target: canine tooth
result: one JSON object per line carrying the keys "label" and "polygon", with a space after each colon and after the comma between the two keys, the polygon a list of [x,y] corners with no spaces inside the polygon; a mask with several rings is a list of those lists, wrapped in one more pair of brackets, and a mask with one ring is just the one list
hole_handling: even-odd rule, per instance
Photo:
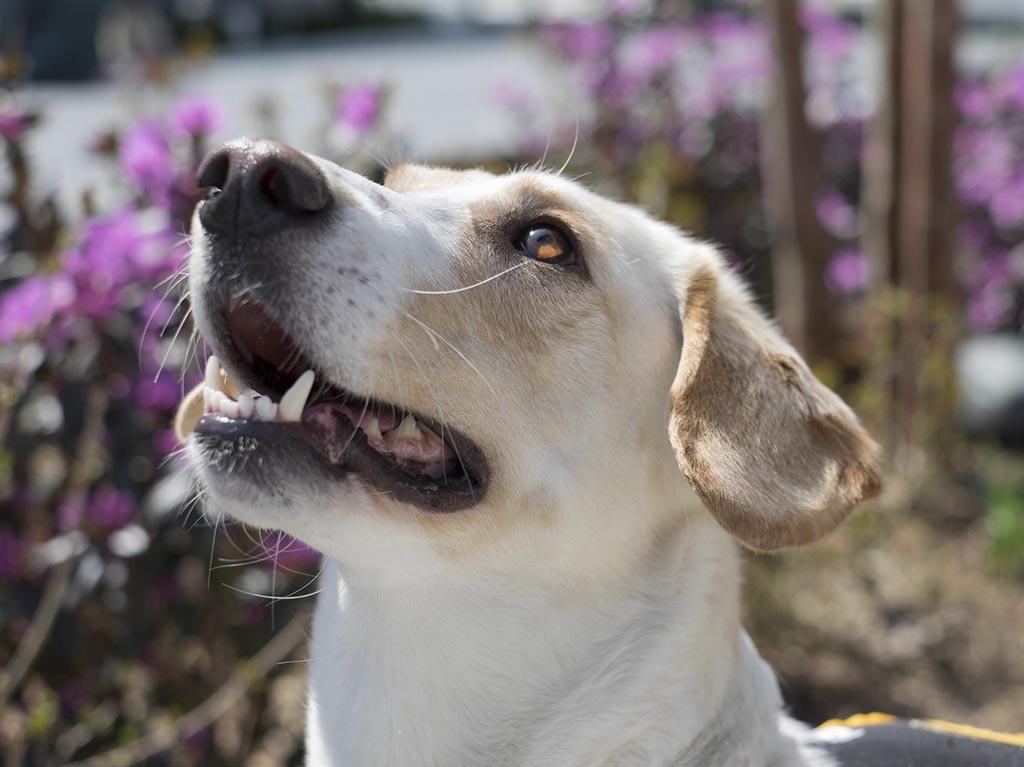
{"label": "canine tooth", "polygon": [[299,421],[304,407],[313,385],[315,374],[312,370],[306,370],[293,384],[280,400],[278,412],[282,421]]}
{"label": "canine tooth", "polygon": [[203,389],[203,399],[204,413],[212,411],[212,397],[213,391],[209,387],[204,384]]}
{"label": "canine tooth", "polygon": [[369,415],[362,423],[361,427],[368,437],[373,437],[379,439],[383,438],[383,435],[380,429],[377,415]]}
{"label": "canine tooth", "polygon": [[238,404],[241,417],[248,419],[252,417],[255,410],[255,402],[253,397],[244,394],[239,396],[238,400]]}
{"label": "canine tooth", "polygon": [[215,391],[222,391],[220,371],[221,369],[219,361],[216,355],[211,355],[206,363],[205,372],[205,386]]}
{"label": "canine tooth", "polygon": [[418,439],[422,436],[414,416],[410,414],[405,416],[398,428],[395,430],[394,435],[397,438]]}
{"label": "canine tooth", "polygon": [[228,374],[222,367],[221,372],[224,384],[222,390],[232,399],[237,400],[241,393],[236,382]]}
{"label": "canine tooth", "polygon": [[255,411],[258,420],[267,421],[275,421],[278,410],[278,405],[272,401],[269,397],[261,397],[255,400]]}

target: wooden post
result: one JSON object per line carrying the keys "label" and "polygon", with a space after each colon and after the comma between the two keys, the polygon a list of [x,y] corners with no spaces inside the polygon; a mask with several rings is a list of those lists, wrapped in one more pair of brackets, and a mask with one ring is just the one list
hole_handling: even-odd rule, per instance
{"label": "wooden post", "polygon": [[820,188],[819,162],[820,140],[807,119],[805,105],[807,97],[803,74],[804,32],[800,23],[798,0],[771,0],[765,6],[776,66],[774,75],[772,100],[765,113],[762,129],[762,170],[765,194],[765,208],[770,222],[773,239],[772,257],[774,310],[787,337],[812,361],[833,357],[838,327],[835,305],[825,288],[825,274],[830,253],[829,237],[817,215],[817,198]]}
{"label": "wooden post", "polygon": [[883,92],[877,115],[869,129],[865,157],[864,211],[866,220],[865,247],[871,261],[876,305],[889,308],[883,335],[891,338],[893,357],[887,366],[891,398],[889,445],[899,453],[914,443],[922,389],[921,362],[930,341],[931,308],[936,297],[954,298],[956,291],[954,264],[955,234],[955,205],[952,174],[952,145],[954,128],[955,40],[958,23],[956,0],[889,0],[878,5],[880,36],[884,44]]}

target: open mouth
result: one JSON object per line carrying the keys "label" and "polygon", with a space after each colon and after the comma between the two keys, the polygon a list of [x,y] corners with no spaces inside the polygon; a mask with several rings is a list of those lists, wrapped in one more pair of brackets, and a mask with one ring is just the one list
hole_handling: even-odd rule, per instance
{"label": "open mouth", "polygon": [[201,439],[217,441],[218,446],[250,451],[253,439],[272,450],[275,443],[302,442],[313,448],[324,468],[342,476],[355,472],[384,494],[431,511],[455,511],[472,505],[482,498],[487,476],[486,465],[480,450],[472,441],[450,428],[400,406],[362,397],[336,386],[319,373],[297,343],[263,307],[247,296],[229,301],[223,316],[222,341],[228,365],[240,380],[235,380],[225,371],[216,355],[207,361],[203,393],[203,414],[194,430]]}

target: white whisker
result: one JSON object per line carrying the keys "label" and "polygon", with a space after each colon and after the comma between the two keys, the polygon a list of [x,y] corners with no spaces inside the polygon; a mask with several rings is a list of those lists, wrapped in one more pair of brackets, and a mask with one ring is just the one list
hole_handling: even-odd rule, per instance
{"label": "white whisker", "polygon": [[575,153],[578,143],[580,132],[580,118],[578,104],[574,99],[573,103],[575,111],[575,132],[573,141],[568,155],[562,166],[555,175],[560,176],[568,167]]}
{"label": "white whisker", "polygon": [[496,390],[473,363],[456,347],[443,336],[410,314],[400,309],[398,311],[404,316],[418,325],[427,333],[432,337],[435,337],[455,352],[480,379],[495,397],[499,396]]}
{"label": "white whisker", "polygon": [[480,286],[484,285],[528,264],[529,262],[525,260],[500,272],[471,285],[459,288],[446,290],[420,290],[403,288],[402,291],[422,295],[449,295],[464,292]]}

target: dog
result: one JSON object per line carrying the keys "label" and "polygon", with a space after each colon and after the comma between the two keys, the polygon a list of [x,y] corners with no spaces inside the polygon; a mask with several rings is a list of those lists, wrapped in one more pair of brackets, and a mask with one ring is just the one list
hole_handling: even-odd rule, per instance
{"label": "dog", "polygon": [[213,351],[204,382],[185,399],[177,420],[212,513],[287,532],[323,552],[326,564],[312,633],[306,747],[309,767],[634,767],[788,767],[837,763],[810,729],[786,717],[776,679],[740,626],[740,546],[768,552],[815,542],[880,489],[879,450],[848,406],[815,378],[714,247],[553,173],[529,170],[503,175],[409,165],[393,167],[382,185],[274,141],[244,139],[214,150],[199,170],[199,185],[212,190],[193,218],[189,287],[198,329]]}

